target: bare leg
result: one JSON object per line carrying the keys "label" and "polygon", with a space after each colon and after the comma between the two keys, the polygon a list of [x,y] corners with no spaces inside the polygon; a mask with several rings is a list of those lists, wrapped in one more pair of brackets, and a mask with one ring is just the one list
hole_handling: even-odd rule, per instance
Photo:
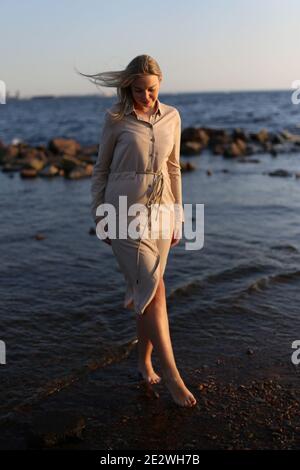
{"label": "bare leg", "polygon": [[137,325],[138,347],[138,369],[146,381],[152,384],[157,383],[162,379],[155,372],[152,365],[151,356],[153,349],[153,345],[149,338],[149,337],[145,329],[144,323],[137,320]]}
{"label": "bare leg", "polygon": [[137,322],[142,323],[144,330],[147,334],[159,357],[161,365],[163,379],[175,402],[181,406],[194,406],[197,402],[192,393],[188,390],[183,381],[177,368],[173,352],[170,336],[166,302],[165,289],[163,278],[161,278],[155,296],[145,310],[143,315],[137,316]]}

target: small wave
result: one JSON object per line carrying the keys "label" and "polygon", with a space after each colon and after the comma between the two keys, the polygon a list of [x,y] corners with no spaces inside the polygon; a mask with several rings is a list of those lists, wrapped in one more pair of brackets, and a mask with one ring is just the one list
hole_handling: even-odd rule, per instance
{"label": "small wave", "polygon": [[168,299],[172,300],[175,297],[180,297],[189,296],[191,295],[201,287],[204,285],[204,282],[200,280],[195,280],[176,288],[172,290],[170,294],[168,295]]}
{"label": "small wave", "polygon": [[[292,281],[300,279],[300,270],[278,273],[273,275],[265,273],[271,266],[255,265],[240,265],[213,275],[209,275],[203,279],[195,279],[188,283],[173,290],[168,297],[171,301],[180,297],[192,297],[200,292],[201,297],[204,302],[207,293],[212,302],[223,303],[230,303],[243,298],[246,295],[252,295],[263,291],[275,284],[291,283]],[[237,280],[240,281],[242,276],[257,274],[263,272],[265,276],[260,276],[249,284],[243,287],[237,286],[233,283]],[[232,292],[229,292],[230,286],[226,286],[227,295],[222,295],[225,291],[225,285],[223,291],[222,281],[232,281]],[[215,285],[216,289],[208,291],[208,287]]]}
{"label": "small wave", "polygon": [[284,245],[275,245],[271,246],[271,249],[278,250],[286,251],[296,253],[298,253],[298,249],[295,246],[288,244]]}
{"label": "small wave", "polygon": [[269,278],[267,277],[265,278],[261,278],[255,281],[248,286],[242,294],[245,292],[246,292],[249,294],[253,293],[258,292],[267,288],[269,284]]}
{"label": "small wave", "polygon": [[244,277],[248,277],[254,274],[259,274],[268,271],[273,266],[256,264],[252,265],[248,264],[240,264],[240,265],[212,274],[208,275],[201,279],[194,279],[186,284],[176,288],[172,291],[168,297],[169,299],[173,299],[175,297],[189,296],[208,285],[216,285],[221,283],[225,281],[234,281],[237,279],[239,280]]}
{"label": "small wave", "polygon": [[246,290],[248,293],[252,293],[260,291],[265,289],[269,287],[270,285],[278,283],[282,284],[283,283],[288,283],[294,280],[300,279],[300,270],[284,273],[279,273],[275,275],[271,276],[266,276],[268,277],[258,279],[248,286]]}
{"label": "small wave", "polygon": [[228,269],[227,269],[215,274],[210,275],[205,278],[208,283],[218,283],[222,281],[234,280],[236,278],[240,279],[242,277],[248,277],[251,275],[260,273],[265,272],[270,269],[270,265],[254,264],[253,265],[247,264],[241,264]]}
{"label": "small wave", "polygon": [[85,378],[92,372],[96,370],[121,361],[127,358],[130,352],[136,346],[137,339],[134,338],[127,342],[119,344],[116,346],[112,345],[107,353],[99,357],[96,350],[92,355],[93,357],[80,367],[76,368],[72,373],[60,378],[54,378],[37,389],[31,396],[31,397],[13,406],[6,416],[12,413],[29,409],[34,405],[61,391],[65,389],[80,380]]}

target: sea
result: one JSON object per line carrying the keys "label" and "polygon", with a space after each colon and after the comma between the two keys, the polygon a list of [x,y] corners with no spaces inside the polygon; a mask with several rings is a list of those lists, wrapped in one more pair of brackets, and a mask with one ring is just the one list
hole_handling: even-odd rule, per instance
{"label": "sea", "polygon": [[[187,251],[185,236],[169,253],[165,276],[168,313],[175,358],[179,369],[183,373],[196,367],[209,367],[221,359],[247,361],[249,372],[255,359],[262,370],[280,370],[292,387],[299,378],[300,365],[292,363],[292,355],[300,338],[300,179],[295,177],[270,177],[268,172],[283,168],[293,174],[300,172],[300,146],[299,152],[271,154],[263,153],[249,157],[259,161],[244,163],[205,151],[196,156],[181,156],[182,160],[192,162],[195,171],[182,173],[183,203],[204,204],[204,242],[200,249]],[[0,339],[5,355],[5,363],[0,364],[0,416],[4,417],[33,400],[44,400],[47,395],[68,386],[88,371],[104,368],[106,372],[105,379],[112,387],[116,380],[112,365],[118,363],[127,380],[135,376],[137,359],[136,344],[136,326],[134,312],[123,307],[125,281],[109,246],[89,232],[94,225],[90,212],[90,178],[74,181],[62,177],[22,179],[19,173],[0,173]],[[32,145],[47,145],[50,139],[57,137],[73,138],[83,145],[98,144],[105,110],[115,102],[116,98],[93,95],[58,97],[43,99],[10,99],[0,107],[0,139],[6,144],[21,140]],[[254,133],[263,128],[271,132],[286,130],[300,134],[300,106],[292,103],[290,90],[267,91],[160,94],[161,101],[177,108],[181,115],[182,127],[199,126],[231,130],[238,127]],[[35,238],[37,232],[46,236],[42,241]],[[159,371],[159,363],[153,351],[153,356]]]}

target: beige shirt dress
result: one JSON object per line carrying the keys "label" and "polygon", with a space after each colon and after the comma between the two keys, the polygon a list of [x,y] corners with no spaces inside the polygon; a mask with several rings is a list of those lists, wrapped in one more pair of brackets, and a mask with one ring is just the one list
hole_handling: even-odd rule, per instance
{"label": "beige shirt dress", "polygon": [[[117,123],[113,121],[108,111],[116,111],[119,104],[115,104],[106,111],[97,160],[94,166],[91,184],[92,201],[91,206],[92,215],[95,222],[99,219],[96,214],[97,207],[104,202],[112,204],[119,216],[119,196],[127,196],[127,206],[137,203],[143,204],[150,210],[154,207],[170,208],[170,237],[162,236],[161,225],[158,232],[151,232],[150,213],[146,223],[149,230],[149,236],[136,239],[130,236],[123,238],[111,238],[111,246],[127,285],[124,302],[124,308],[133,308],[137,314],[142,315],[154,296],[160,279],[164,273],[171,242],[173,230],[179,235],[184,221],[184,214],[182,204],[182,190],[180,158],[181,119],[177,108],[160,102],[157,98],[154,113],[148,121],[138,115],[133,104],[128,105],[123,119]],[[134,216],[127,216],[127,224],[134,220]]]}

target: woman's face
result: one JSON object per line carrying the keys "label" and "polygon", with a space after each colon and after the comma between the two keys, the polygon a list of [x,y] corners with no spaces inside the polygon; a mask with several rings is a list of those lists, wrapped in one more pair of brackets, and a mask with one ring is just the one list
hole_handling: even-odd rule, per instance
{"label": "woman's face", "polygon": [[135,80],[131,85],[131,90],[133,99],[137,108],[145,112],[149,110],[154,106],[156,101],[158,97],[160,82],[159,78],[155,75],[145,75]]}

